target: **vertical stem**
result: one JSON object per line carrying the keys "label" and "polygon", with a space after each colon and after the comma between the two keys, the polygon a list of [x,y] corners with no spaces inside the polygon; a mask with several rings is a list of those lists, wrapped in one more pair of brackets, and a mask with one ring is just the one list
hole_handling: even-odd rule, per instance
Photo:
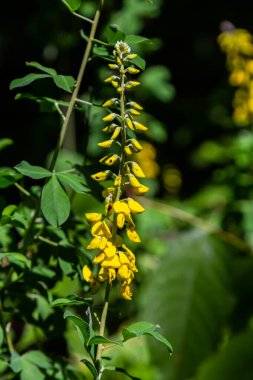
{"label": "vertical stem", "polygon": [[101,13],[102,8],[105,0],[99,0],[98,8],[97,8],[92,25],[91,30],[88,41],[83,58],[78,75],[76,84],[75,84],[73,93],[72,94],[67,112],[65,119],[63,123],[58,142],[52,158],[50,166],[50,170],[53,170],[55,166],[63,141],[65,137],[71,115],[76,102],[77,97],[83,77],[88,61],[90,54],[93,42],[97,28]]}
{"label": "vertical stem", "polygon": [[[109,299],[111,287],[111,285],[108,280],[106,285],[105,296],[104,306],[103,309],[100,324],[100,329],[99,334],[100,336],[104,336],[106,321],[109,303]],[[99,343],[96,357],[96,361],[99,362],[101,360],[103,349],[103,345]]]}

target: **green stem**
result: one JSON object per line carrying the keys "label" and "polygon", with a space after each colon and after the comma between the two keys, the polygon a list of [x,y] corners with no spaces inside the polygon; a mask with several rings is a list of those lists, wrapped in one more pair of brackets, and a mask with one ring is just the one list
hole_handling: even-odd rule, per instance
{"label": "green stem", "polygon": [[[110,285],[107,281],[105,293],[105,297],[103,309],[101,317],[99,334],[100,336],[104,336],[106,323],[107,313],[108,313],[109,299],[111,287],[111,283]],[[96,358],[96,362],[100,362],[104,348],[102,344],[99,344],[98,347]]]}
{"label": "green stem", "polygon": [[105,0],[100,0],[95,14],[90,33],[88,42],[85,51],[78,75],[76,84],[75,84],[73,93],[72,94],[69,105],[62,127],[57,145],[52,158],[49,171],[50,170],[51,172],[54,168],[62,145],[66,134],[72,112],[74,108],[81,84],[91,51],[93,41],[97,28],[101,13],[102,8]]}
{"label": "green stem", "polygon": [[31,197],[31,194],[23,187],[18,183],[17,182],[14,184],[17,189],[21,192],[28,197]]}

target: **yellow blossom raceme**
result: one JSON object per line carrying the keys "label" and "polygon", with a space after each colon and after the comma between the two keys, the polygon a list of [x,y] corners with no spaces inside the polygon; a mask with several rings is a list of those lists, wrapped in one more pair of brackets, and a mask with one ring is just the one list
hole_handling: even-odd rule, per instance
{"label": "yellow blossom raceme", "polygon": [[227,57],[227,63],[229,71],[230,71],[229,82],[232,86],[239,87],[235,92],[234,99],[232,104],[234,109],[233,116],[234,122],[239,125],[247,125],[253,122],[253,95],[252,91],[253,75],[253,36],[247,31],[243,29],[238,29],[230,22],[227,21],[222,23],[222,32],[218,37],[218,42],[221,48],[225,53]]}
{"label": "yellow blossom raceme", "polygon": [[86,214],[86,218],[91,227],[92,238],[87,247],[89,251],[96,250],[93,257],[93,265],[97,266],[96,277],[86,265],[83,270],[84,279],[91,284],[98,282],[107,282],[111,284],[117,279],[120,283],[120,292],[123,298],[128,300],[132,298],[131,284],[137,271],[135,254],[125,244],[122,237],[122,231],[126,231],[126,235],[130,241],[137,243],[141,241],[134,222],[133,215],[141,213],[145,210],[138,201],[126,195],[127,188],[131,187],[133,193],[141,195],[148,191],[148,187],[138,181],[146,176],[139,163],[132,161],[127,161],[127,157],[142,150],[142,146],[137,139],[132,137],[133,131],[145,132],[148,128],[134,119],[140,114],[143,109],[141,105],[130,99],[131,91],[126,95],[126,91],[139,86],[140,82],[132,79],[130,75],[136,75],[140,71],[131,61],[138,56],[131,52],[130,46],[122,41],[118,41],[115,45],[113,50],[114,62],[108,65],[113,74],[106,78],[105,82],[111,84],[115,89],[115,96],[103,102],[103,106],[109,113],[103,117],[103,121],[108,124],[102,130],[111,136],[97,144],[102,148],[109,148],[120,147],[120,153],[111,152],[99,160],[101,164],[111,166],[113,170],[106,170],[93,174],[92,178],[98,181],[102,181],[111,178],[115,186],[105,188],[102,192],[104,199],[105,209],[104,213],[91,212]]}

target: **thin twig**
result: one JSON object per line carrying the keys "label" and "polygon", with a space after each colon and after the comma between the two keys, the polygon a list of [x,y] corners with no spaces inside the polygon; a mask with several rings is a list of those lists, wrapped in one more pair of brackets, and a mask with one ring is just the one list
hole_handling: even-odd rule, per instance
{"label": "thin twig", "polygon": [[93,24],[94,21],[90,19],[75,12],[72,13],[72,14],[77,17],[83,20],[84,21],[88,22],[92,24]]}
{"label": "thin twig", "polygon": [[17,182],[14,184],[17,189],[21,192],[28,197],[31,197],[31,195],[29,191],[28,191],[18,183]]}
{"label": "thin twig", "polygon": [[65,119],[65,116],[61,110],[57,102],[54,103],[56,109],[62,118],[64,122]]}
{"label": "thin twig", "polygon": [[[101,318],[100,325],[99,335],[102,336],[104,336],[105,330],[106,321],[109,303],[109,299],[111,287],[111,283],[110,285],[108,281],[106,285],[105,296],[104,305]],[[102,344],[100,344],[99,343],[96,357],[96,361],[98,362],[100,361],[102,356],[103,350],[104,349]]]}
{"label": "thin twig", "polygon": [[253,250],[241,239],[237,236],[216,226],[215,226],[203,219],[199,217],[193,215],[183,210],[177,208],[173,206],[159,202],[148,199],[143,199],[142,204],[149,207],[156,209],[163,213],[168,214],[172,217],[197,227],[209,234],[214,234],[220,238],[224,241],[240,250],[245,252],[251,255],[253,254]]}
{"label": "thin twig", "polygon": [[93,106],[93,103],[86,101],[78,98],[77,97],[76,102],[84,104],[91,106]]}

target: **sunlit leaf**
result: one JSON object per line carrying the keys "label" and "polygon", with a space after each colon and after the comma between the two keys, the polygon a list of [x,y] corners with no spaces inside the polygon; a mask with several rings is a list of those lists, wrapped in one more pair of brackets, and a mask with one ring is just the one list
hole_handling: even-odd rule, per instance
{"label": "sunlit leaf", "polygon": [[0,140],[0,151],[13,144],[13,140],[12,140],[8,138],[3,138],[1,139]]}
{"label": "sunlit leaf", "polygon": [[90,190],[86,185],[85,186],[84,179],[79,176],[72,173],[64,173],[59,172],[55,174],[59,180],[63,185],[71,187],[74,191],[79,192],[77,193],[89,192]]}
{"label": "sunlit leaf", "polygon": [[23,161],[14,167],[20,173],[25,176],[27,176],[34,179],[40,179],[49,177],[53,174],[51,172],[44,168],[39,166],[34,166],[25,161]]}
{"label": "sunlit leaf", "polygon": [[56,227],[62,225],[67,219],[70,213],[70,201],[68,196],[62,187],[55,175],[54,174],[43,188],[42,193],[41,203],[41,207],[43,214],[46,219],[52,226]]}
{"label": "sunlit leaf", "polygon": [[112,45],[115,45],[117,41],[120,41],[125,39],[125,33],[119,30],[118,31],[118,27],[114,25],[109,25],[106,29],[106,35],[108,43]]}
{"label": "sunlit leaf", "polygon": [[146,65],[146,61],[141,57],[138,55],[137,57],[131,60],[131,62],[141,69],[141,70],[145,70]]}
{"label": "sunlit leaf", "polygon": [[81,4],[81,0],[61,0],[67,7],[71,12],[74,12],[80,8]]}
{"label": "sunlit leaf", "polygon": [[81,333],[81,338],[83,346],[84,345],[86,345],[90,337],[90,328],[88,323],[79,317],[76,316],[76,315],[69,311],[65,311],[64,316],[65,319],[70,319],[79,329]]}
{"label": "sunlit leaf", "polygon": [[55,299],[51,304],[50,303],[51,307],[64,307],[68,306],[81,305],[85,304],[85,302],[80,300],[74,300],[63,298],[57,298],[59,299]]}
{"label": "sunlit leaf", "polygon": [[52,366],[50,359],[44,353],[40,351],[29,351],[22,355],[22,359],[24,359],[37,366],[44,369],[50,369]]}
{"label": "sunlit leaf", "polygon": [[96,336],[91,337],[88,342],[88,345],[92,345],[92,344],[96,345],[101,344],[113,344],[122,346],[123,344],[123,342],[121,341],[116,341],[109,339],[105,337],[96,335]]}
{"label": "sunlit leaf", "polygon": [[0,260],[4,258],[8,258],[9,262],[17,265],[23,268],[25,268],[23,267],[31,268],[31,261],[26,258],[23,254],[16,252],[6,252],[4,253],[0,253]]}

